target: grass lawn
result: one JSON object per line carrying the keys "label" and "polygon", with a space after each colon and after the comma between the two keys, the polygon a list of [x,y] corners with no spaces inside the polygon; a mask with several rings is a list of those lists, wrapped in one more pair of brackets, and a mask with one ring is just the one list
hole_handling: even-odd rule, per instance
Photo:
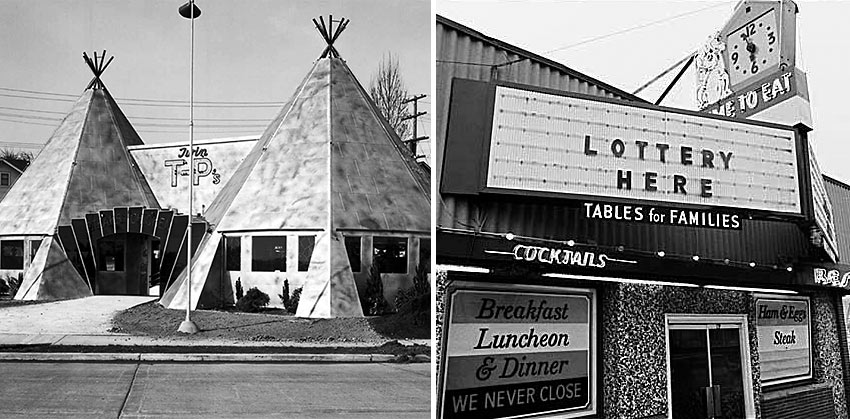
{"label": "grass lawn", "polygon": [[312,342],[328,344],[351,342],[365,343],[380,345],[391,339],[430,339],[430,324],[427,317],[421,315],[418,324],[414,324],[413,317],[395,314],[378,317],[358,318],[311,319],[298,318],[287,314],[282,310],[271,309],[260,313],[244,313],[231,311],[201,310],[193,311],[192,318],[201,330],[199,334],[186,336],[176,331],[185,317],[185,311],[166,309],[155,302],[151,302],[125,310],[113,318],[114,332],[157,337],[177,336],[189,338],[196,336],[200,338],[219,338],[249,341],[281,341]]}
{"label": "grass lawn", "polygon": [[50,302],[51,301],[34,301],[14,300],[12,296],[0,296],[0,309],[6,307],[10,307],[26,305],[38,304]]}

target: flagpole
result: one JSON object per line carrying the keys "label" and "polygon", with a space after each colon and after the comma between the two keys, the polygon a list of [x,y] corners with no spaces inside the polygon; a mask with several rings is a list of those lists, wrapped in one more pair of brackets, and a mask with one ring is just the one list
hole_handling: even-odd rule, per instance
{"label": "flagpole", "polygon": [[190,108],[189,117],[189,202],[188,206],[189,220],[186,236],[187,250],[187,266],[186,270],[187,274],[186,287],[187,292],[186,315],[185,319],[180,325],[178,331],[185,333],[192,334],[196,333],[200,330],[195,323],[191,321],[191,313],[192,301],[191,297],[192,275],[192,238],[193,216],[193,190],[195,174],[194,161],[194,149],[193,145],[194,131],[194,54],[194,19],[200,15],[200,10],[194,5],[194,0],[192,0],[180,7],[179,13],[190,20]]}

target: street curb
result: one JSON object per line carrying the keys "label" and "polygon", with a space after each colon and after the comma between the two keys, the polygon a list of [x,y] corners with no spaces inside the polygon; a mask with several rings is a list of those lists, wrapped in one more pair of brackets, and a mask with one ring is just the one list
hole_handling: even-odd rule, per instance
{"label": "street curb", "polygon": [[[0,354],[0,362],[168,362],[213,362],[228,363],[237,362],[280,363],[308,362],[327,363],[383,363],[396,362],[397,356],[388,354],[233,354],[189,353],[77,353],[55,352],[5,352]],[[430,358],[426,355],[417,355],[412,358],[412,362],[430,362]]]}

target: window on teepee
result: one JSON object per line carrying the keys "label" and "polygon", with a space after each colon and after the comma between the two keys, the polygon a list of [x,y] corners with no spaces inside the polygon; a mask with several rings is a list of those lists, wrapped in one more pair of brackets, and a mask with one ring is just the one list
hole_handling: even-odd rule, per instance
{"label": "window on teepee", "polygon": [[286,236],[252,236],[252,271],[259,272],[272,272],[277,271],[286,272]]}
{"label": "window on teepee", "polygon": [[23,269],[24,263],[24,244],[23,240],[2,240],[0,243],[0,268],[5,269]]}
{"label": "window on teepee", "polygon": [[418,262],[420,266],[424,264],[427,272],[431,272],[431,259],[430,238],[419,238],[419,262]]}
{"label": "window on teepee", "polygon": [[37,252],[43,240],[39,239],[35,239],[37,240],[30,240],[31,253],[30,262],[34,259]]}
{"label": "window on teepee", "polygon": [[407,273],[407,251],[408,244],[407,238],[391,237],[381,237],[377,236],[373,238],[373,263],[377,265],[380,273]]}
{"label": "window on teepee", "polygon": [[315,244],[315,240],[316,236],[298,236],[298,251],[299,255],[298,264],[298,271],[304,272],[308,271],[311,258],[314,250]]}
{"label": "window on teepee", "polygon": [[237,236],[233,237],[229,236],[225,236],[225,269],[229,271],[241,271],[241,237]]}
{"label": "window on teepee", "polygon": [[352,272],[357,273],[361,271],[361,236],[345,236],[345,246],[350,265]]}
{"label": "window on teepee", "polygon": [[0,172],[0,186],[10,186],[11,181],[10,178],[10,173],[8,172]]}
{"label": "window on teepee", "polygon": [[122,240],[108,239],[101,239],[98,243],[98,269],[101,271],[115,271],[119,272],[124,271],[124,243]]}

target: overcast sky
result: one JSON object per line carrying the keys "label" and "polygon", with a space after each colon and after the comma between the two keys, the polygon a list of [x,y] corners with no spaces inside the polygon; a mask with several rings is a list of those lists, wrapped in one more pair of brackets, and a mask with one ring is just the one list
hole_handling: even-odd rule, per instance
{"label": "overcast sky", "polygon": [[[7,142],[45,143],[93,75],[82,60],[82,52],[106,51],[116,57],[101,78],[146,143],[188,140],[188,107],[161,106],[166,102],[146,102],[156,106],[140,106],[124,99],[141,99],[189,101],[189,21],[179,16],[176,9],[185,1],[0,0],[0,52],[3,64],[0,68],[0,149]],[[411,94],[430,92],[430,42],[432,23],[429,0],[286,1],[258,0],[247,1],[197,0],[202,12],[195,25],[195,100],[219,102],[276,102],[270,106],[232,107],[195,107],[197,139],[260,134],[310,69],[326,45],[310,19],[331,14],[352,20],[335,46],[366,89],[384,54],[395,54],[399,60],[402,75]],[[429,134],[430,115],[420,120],[419,133]],[[15,91],[11,89],[60,94],[65,96]],[[424,105],[430,106],[430,96]]]}
{"label": "overcast sky", "polygon": [[[438,0],[435,8],[437,13],[488,35],[534,52],[631,93],[703,44],[705,40],[725,23],[737,1],[714,2],[694,1],[592,1]],[[846,56],[850,48],[850,1],[799,1],[798,28],[798,66],[807,72],[814,124],[813,143],[822,172],[850,184],[850,165],[847,160],[850,149],[850,107],[847,102],[850,86],[847,79]],[[664,105],[695,109],[696,72],[688,71],[665,101]],[[639,96],[654,102],[674,75],[675,71]]]}

